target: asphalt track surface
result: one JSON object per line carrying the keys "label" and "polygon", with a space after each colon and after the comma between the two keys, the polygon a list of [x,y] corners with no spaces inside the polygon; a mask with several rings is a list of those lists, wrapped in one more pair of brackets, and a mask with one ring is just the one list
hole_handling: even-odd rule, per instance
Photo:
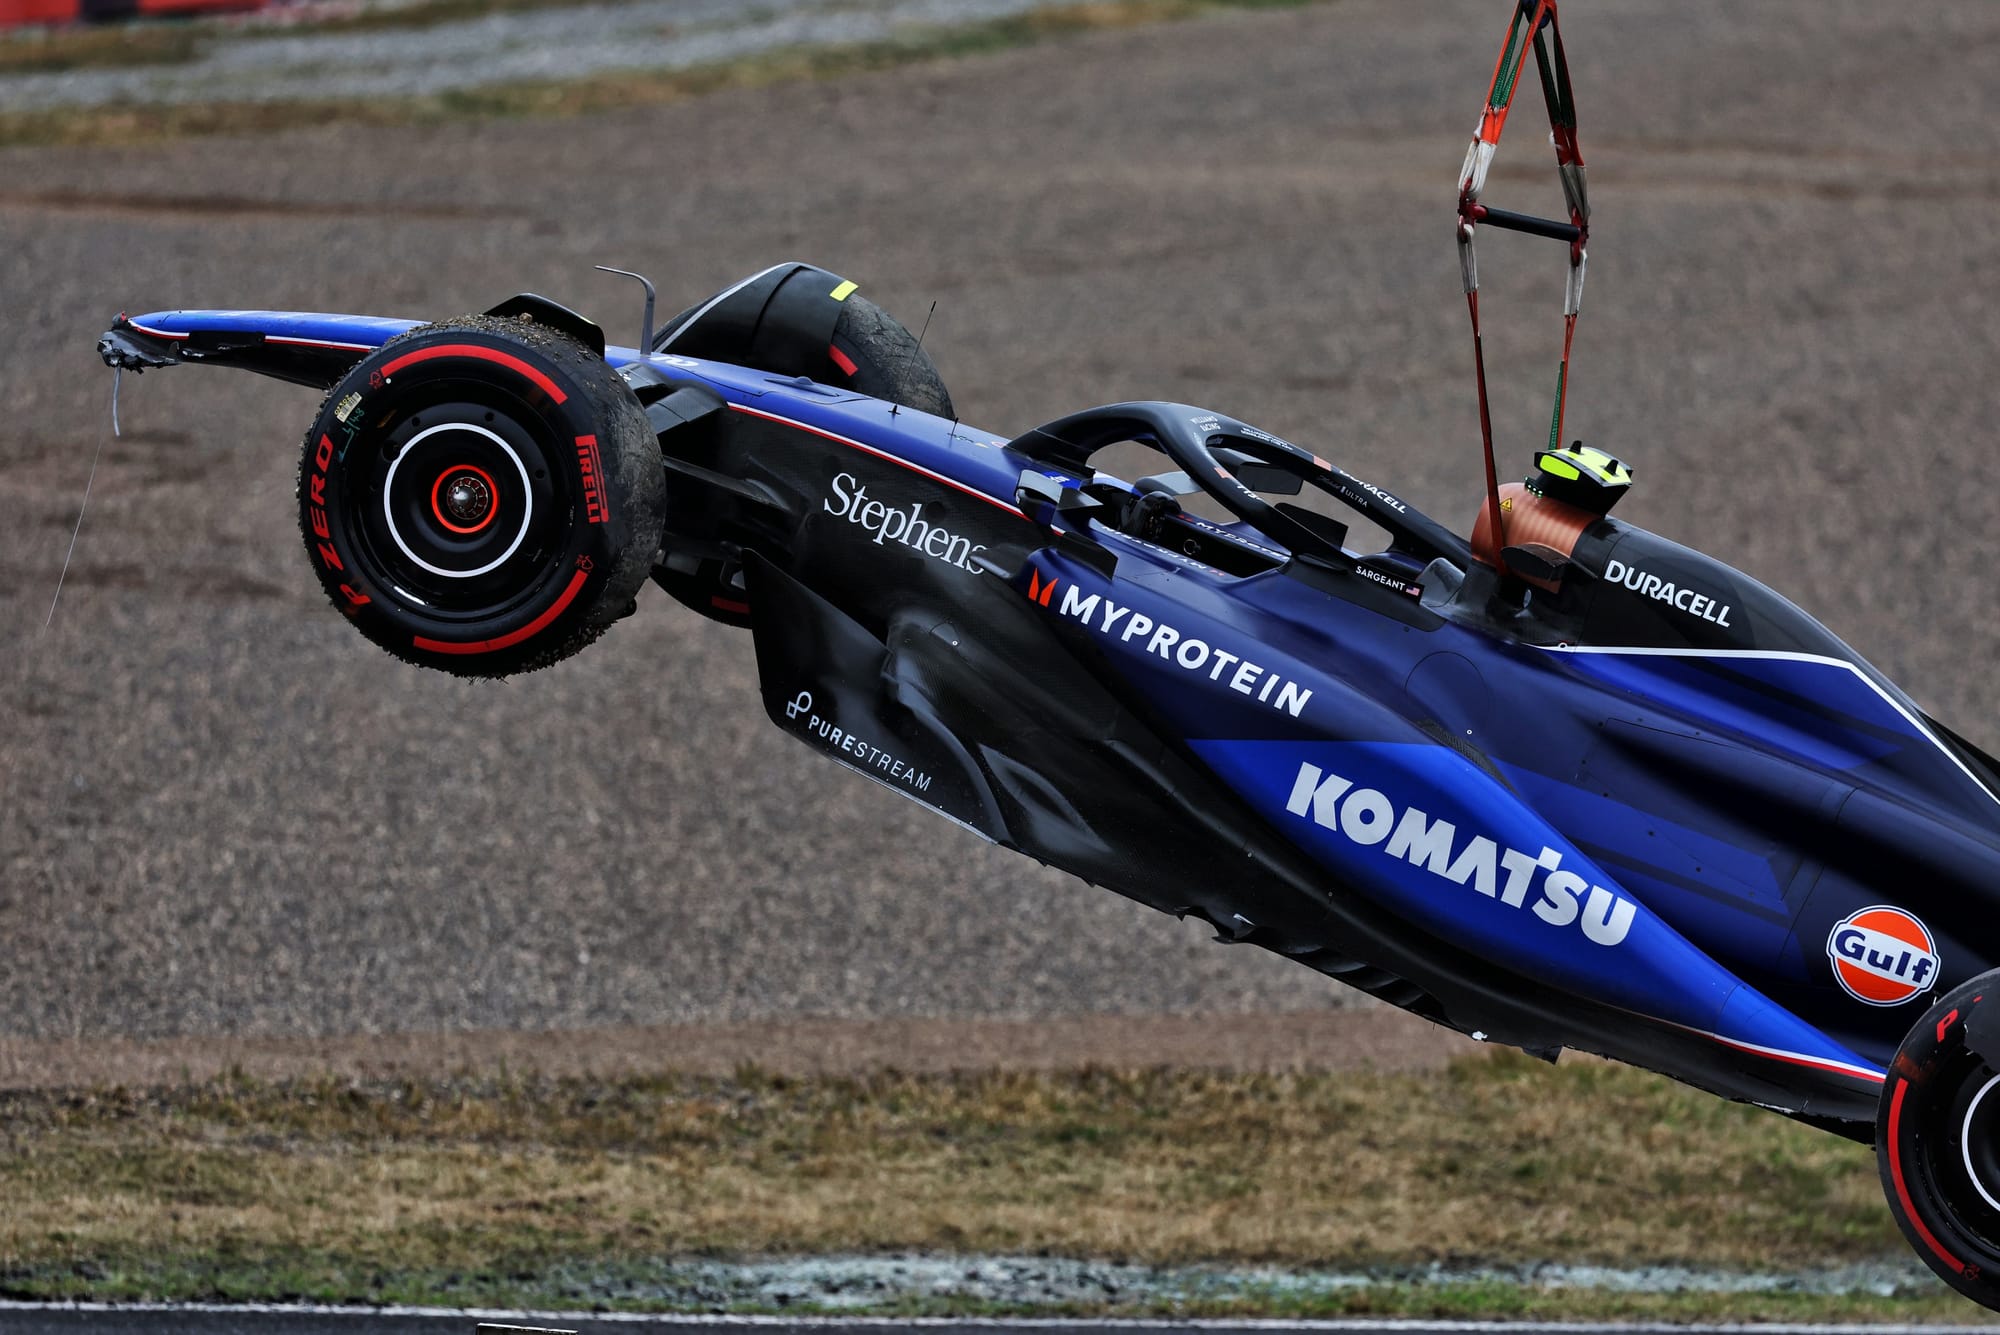
{"label": "asphalt track surface", "polygon": [[[927,341],[969,423],[1009,433],[1090,403],[1159,396],[1212,405],[1301,441],[1460,527],[1477,506],[1477,426],[1449,218],[1453,181],[1496,48],[1504,4],[1342,0],[1297,11],[1237,14],[588,120],[298,132],[137,148],[0,152],[0,1035],[22,1040],[312,1036],[784,1022],[1324,1012],[1351,999],[1329,981],[999,852],[795,746],[760,719],[749,640],[655,597],[574,662],[501,685],[467,684],[401,666],[362,642],[323,604],[293,531],[296,445],[316,399],[279,383],[187,367],[126,383],[124,439],[106,445],[60,608],[43,630],[110,391],[91,344],[113,313],[199,304],[448,316],[530,289],[573,302],[629,340],[638,303],[592,262],[649,271],[672,306],[787,256],[833,267],[914,326],[938,302]],[[2000,745],[1994,438],[2000,365],[2000,8],[1987,3],[1601,1],[1567,15],[1596,231],[1571,392],[1571,432],[1626,456],[1640,477],[1622,516],[1715,552],[1795,597],[1975,742]],[[1489,366],[1507,471],[1523,469],[1545,422],[1558,336],[1562,256],[1548,243],[1494,234],[1481,247]],[[1495,204],[1551,213],[1558,201],[1537,107],[1524,102],[1487,194]]]}
{"label": "asphalt track surface", "polygon": [[1828,1325],[1767,1323],[1755,1326],[1690,1324],[1486,1322],[1379,1319],[1296,1320],[1144,1320],[835,1318],[794,1320],[777,1317],[712,1317],[576,1314],[517,1316],[494,1313],[439,1315],[410,1311],[189,1309],[100,1309],[0,1309],[0,1329],[15,1335],[61,1335],[85,1329],[97,1335],[162,1332],[172,1335],[409,1335],[472,1335],[479,1321],[527,1323],[577,1332],[653,1330],[752,1331],[759,1335],[1003,1335],[1010,1330],[1045,1335],[1227,1335],[1231,1332],[1295,1332],[1299,1335],[1449,1335],[1501,1331],[1511,1335],[1732,1335],[1751,1329],[1765,1335],[1972,1335],[1990,1326]]}

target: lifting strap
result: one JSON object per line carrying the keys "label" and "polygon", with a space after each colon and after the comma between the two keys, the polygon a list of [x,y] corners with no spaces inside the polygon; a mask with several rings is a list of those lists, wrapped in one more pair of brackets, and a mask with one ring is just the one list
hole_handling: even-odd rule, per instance
{"label": "lifting strap", "polygon": [[[1564,337],[1547,448],[1561,449],[1569,358],[1582,293],[1587,255],[1589,208],[1569,72],[1558,24],[1556,0],[1517,0],[1477,130],[1459,177],[1457,245],[1474,338],[1475,370],[1486,477],[1487,541],[1474,549],[1478,559],[1507,573],[1501,550],[1505,545],[1480,331],[1474,231],[1479,222],[1568,242],[1569,262],[1564,301]],[[1480,198],[1530,47],[1533,52],[1549,116],[1559,174],[1569,214],[1568,223],[1482,205]]]}

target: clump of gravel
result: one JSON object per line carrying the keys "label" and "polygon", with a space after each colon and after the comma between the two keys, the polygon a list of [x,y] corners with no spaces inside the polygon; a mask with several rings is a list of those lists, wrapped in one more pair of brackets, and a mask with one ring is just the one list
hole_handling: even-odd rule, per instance
{"label": "clump of gravel", "polygon": [[1621,1293],[1785,1294],[1893,1296],[1935,1288],[1935,1282],[1913,1257],[1780,1273],[1758,1273],[1664,1265],[1625,1267],[1557,1264],[1494,1266],[1449,1263],[1353,1270],[1299,1271],[1260,1267],[1152,1266],[1040,1257],[910,1255],[882,1257],[839,1256],[742,1262],[663,1263],[654,1270],[574,1273],[551,1277],[550,1290],[574,1301],[656,1302],[677,1307],[869,1309],[947,1300],[1018,1309],[1094,1306],[1153,1308],[1162,1304],[1304,1299],[1385,1283],[1443,1286],[1498,1282],[1536,1289],[1577,1289]]}

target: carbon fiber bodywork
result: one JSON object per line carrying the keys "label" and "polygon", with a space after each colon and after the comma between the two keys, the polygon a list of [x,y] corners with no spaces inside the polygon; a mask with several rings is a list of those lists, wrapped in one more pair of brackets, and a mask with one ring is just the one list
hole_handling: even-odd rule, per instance
{"label": "carbon fiber bodywork", "polygon": [[[1996,963],[1985,928],[2000,864],[2000,812],[1989,759],[1939,727],[1807,614],[1722,563],[1615,520],[1549,509],[1509,489],[1551,563],[1547,580],[1506,579],[1472,557],[1473,544],[1322,458],[1242,422],[1181,404],[1125,404],[1078,414],[1009,440],[792,373],[608,347],[657,433],[670,497],[657,579],[696,611],[752,629],[767,715],[798,740],[991,840],[1163,911],[1204,918],[1224,940],[1266,947],[1450,1027],[1551,1057],[1564,1046],[1601,1053],[1870,1140],[1885,1066],[1922,1003]],[[100,347],[110,364],[141,368],[199,359],[323,385],[413,322],[272,312],[173,311],[118,321]],[[1391,532],[1385,551],[1350,552],[1339,520],[1281,498],[1308,486]],[[1095,452],[1122,440],[1154,445],[1177,468],[1131,482],[1094,471]],[[732,305],[730,329],[677,336],[698,347],[771,337]],[[807,301],[792,352],[797,361],[831,323]],[[1234,516],[1204,520],[1179,501],[1200,489]],[[1904,918],[1929,942],[1893,953]]]}

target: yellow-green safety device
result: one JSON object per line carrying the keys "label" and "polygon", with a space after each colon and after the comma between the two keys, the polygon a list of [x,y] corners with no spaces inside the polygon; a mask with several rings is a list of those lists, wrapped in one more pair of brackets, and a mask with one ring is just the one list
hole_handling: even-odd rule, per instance
{"label": "yellow-green safety device", "polygon": [[1526,481],[1528,488],[1536,494],[1569,504],[1596,514],[1605,514],[1633,483],[1633,472],[1621,460],[1599,449],[1574,441],[1567,447],[1536,452],[1535,471]]}

